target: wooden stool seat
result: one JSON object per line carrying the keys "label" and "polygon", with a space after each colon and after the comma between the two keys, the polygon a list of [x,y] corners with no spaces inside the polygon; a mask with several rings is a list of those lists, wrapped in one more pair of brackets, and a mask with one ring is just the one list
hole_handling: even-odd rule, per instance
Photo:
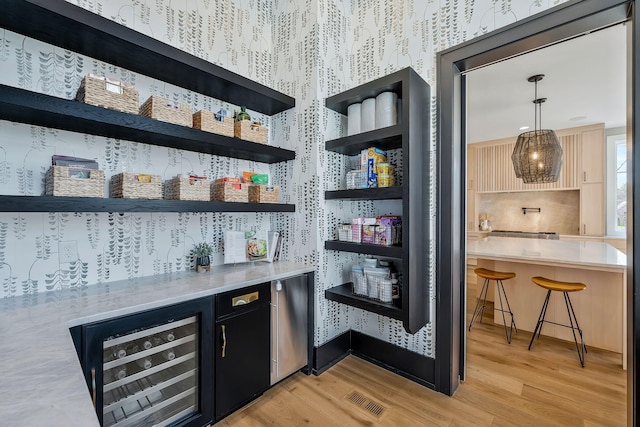
{"label": "wooden stool seat", "polygon": [[485,279],[494,280],[507,280],[515,277],[516,274],[512,272],[503,272],[490,270],[483,268],[476,268],[474,271],[475,274]]}
{"label": "wooden stool seat", "polygon": [[536,276],[531,279],[534,283],[541,287],[551,291],[570,292],[574,292],[583,290],[587,287],[585,284],[577,282],[567,282],[554,280],[539,276]]}
{"label": "wooden stool seat", "polygon": [[[585,355],[587,352],[586,346],[584,342],[582,329],[580,328],[569,296],[568,292],[575,292],[584,290],[587,286],[579,282],[571,282],[554,280],[539,276],[536,276],[531,279],[533,283],[547,290],[546,296],[528,348],[530,350],[536,335],[540,338],[543,323],[551,323],[560,326],[566,327],[571,329],[581,365],[584,369]],[[549,303],[550,296],[552,291],[562,292],[564,297],[570,324],[568,325],[545,320],[546,313]],[[580,338],[580,345],[578,342],[576,333],[577,331]]]}
{"label": "wooden stool seat", "polygon": [[[511,343],[512,333],[514,329],[517,333],[517,328],[515,324],[514,317],[510,307],[504,286],[502,281],[514,278],[516,274],[512,272],[503,272],[491,270],[483,268],[476,268],[474,271],[478,277],[485,279],[481,290],[478,297],[472,318],[468,329],[470,332],[476,318],[479,318],[481,323],[484,316],[484,312],[485,308],[489,308],[493,310],[501,312],[502,316],[506,339],[509,344]],[[489,284],[491,280],[496,280],[497,289],[500,307],[491,307],[487,306],[487,296]],[[507,328],[505,313],[510,314],[510,326],[508,330]],[[503,297],[506,304],[506,309],[503,305]]]}

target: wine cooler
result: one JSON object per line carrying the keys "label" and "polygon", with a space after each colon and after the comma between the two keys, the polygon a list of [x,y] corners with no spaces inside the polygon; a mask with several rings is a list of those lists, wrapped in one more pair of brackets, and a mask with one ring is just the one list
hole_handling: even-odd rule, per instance
{"label": "wine cooler", "polygon": [[213,421],[212,373],[212,334],[212,299],[205,298],[97,323],[82,326],[80,353],[88,385],[99,420],[104,427],[151,426],[203,426]]}

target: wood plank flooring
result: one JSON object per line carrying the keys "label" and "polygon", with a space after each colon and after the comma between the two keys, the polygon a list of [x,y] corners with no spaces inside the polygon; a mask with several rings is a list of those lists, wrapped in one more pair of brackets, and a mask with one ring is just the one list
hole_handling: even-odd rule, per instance
{"label": "wood plank flooring", "polygon": [[[467,377],[452,398],[435,392],[354,356],[349,356],[320,376],[308,376],[298,373],[280,383],[255,401],[220,422],[217,426],[436,426],[626,426],[626,372],[621,368],[618,354],[588,348],[585,368],[580,367],[574,344],[544,337],[535,342],[531,351],[526,350],[531,334],[523,331],[514,334],[512,344],[506,344],[503,327],[484,322],[475,324],[468,334]],[[355,390],[382,412],[376,416],[364,410],[346,397]],[[475,301],[469,300],[468,311],[472,311]]]}

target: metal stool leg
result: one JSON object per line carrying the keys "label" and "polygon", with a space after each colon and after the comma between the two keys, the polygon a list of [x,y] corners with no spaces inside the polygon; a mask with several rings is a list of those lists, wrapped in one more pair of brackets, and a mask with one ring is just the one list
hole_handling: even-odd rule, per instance
{"label": "metal stool leg", "polygon": [[[503,323],[505,331],[506,340],[510,345],[514,326],[517,334],[517,327],[515,327],[515,323],[513,314],[510,308],[510,306],[502,280],[497,280],[497,287],[500,306],[500,309],[494,308],[502,313]],[[505,316],[505,312],[509,313],[510,317],[510,323],[509,332],[507,332],[507,326]],[[505,300],[508,310],[504,310],[502,299],[503,295]]]}
{"label": "metal stool leg", "polygon": [[[584,355],[586,352],[586,347],[584,343],[582,331],[579,326],[570,298],[567,292],[563,292],[566,306],[573,335],[576,348],[580,362],[582,367],[584,367],[585,361]],[[577,339],[575,331],[578,330],[580,337],[582,343],[579,348]],[[575,328],[574,325],[574,320],[575,322]]]}
{"label": "metal stool leg", "polygon": [[545,317],[551,292],[551,290],[548,290],[537,322],[528,347],[528,350],[530,350],[537,333],[539,339],[543,322]]}
{"label": "metal stool leg", "polygon": [[[480,319],[480,323],[482,323],[482,319],[484,315],[484,310],[486,306],[487,293],[488,289],[489,279],[485,279],[483,286],[481,289],[480,294],[477,298],[477,302],[474,311],[468,330],[470,331],[473,324],[480,311],[482,313]],[[483,300],[481,307],[480,304],[481,300]]]}

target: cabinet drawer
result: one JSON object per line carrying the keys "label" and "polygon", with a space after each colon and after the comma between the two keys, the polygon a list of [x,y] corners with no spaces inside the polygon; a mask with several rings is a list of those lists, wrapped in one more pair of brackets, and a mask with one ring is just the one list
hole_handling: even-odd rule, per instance
{"label": "cabinet drawer", "polygon": [[215,302],[215,315],[217,319],[243,312],[250,311],[261,306],[270,304],[270,282],[264,283],[226,292],[216,295]]}

